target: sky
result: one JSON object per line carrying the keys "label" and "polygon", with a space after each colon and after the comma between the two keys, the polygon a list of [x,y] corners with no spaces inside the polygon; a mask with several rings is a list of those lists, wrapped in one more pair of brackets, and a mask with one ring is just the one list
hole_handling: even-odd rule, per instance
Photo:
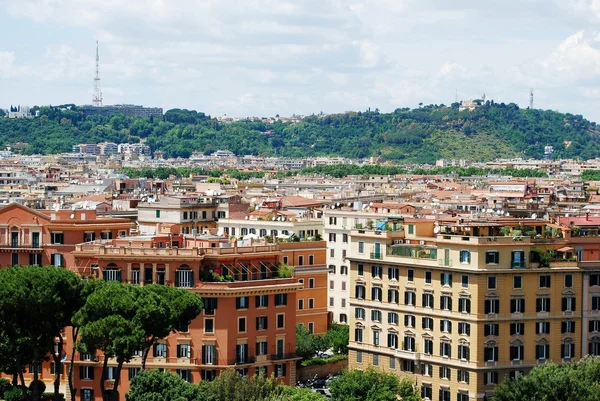
{"label": "sky", "polygon": [[194,109],[215,116],[287,116],[379,108],[383,112],[426,104],[449,104],[457,100],[485,98],[528,107],[530,87],[534,92],[534,107],[582,115],[600,123],[600,0],[301,0],[0,0],[0,109],[11,105],[92,104],[96,39],[99,43],[101,84],[105,104],[140,104],[147,106]]}

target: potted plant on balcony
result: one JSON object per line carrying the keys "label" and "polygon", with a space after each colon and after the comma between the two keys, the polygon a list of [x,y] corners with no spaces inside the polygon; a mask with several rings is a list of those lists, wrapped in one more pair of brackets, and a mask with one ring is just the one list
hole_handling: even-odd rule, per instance
{"label": "potted plant on balcony", "polygon": [[369,219],[366,222],[366,226],[369,230],[374,228],[374,224],[373,220]]}
{"label": "potted plant on balcony", "polygon": [[295,270],[294,267],[288,265],[284,263],[280,263],[277,267],[278,274],[279,278],[291,278],[293,275]]}

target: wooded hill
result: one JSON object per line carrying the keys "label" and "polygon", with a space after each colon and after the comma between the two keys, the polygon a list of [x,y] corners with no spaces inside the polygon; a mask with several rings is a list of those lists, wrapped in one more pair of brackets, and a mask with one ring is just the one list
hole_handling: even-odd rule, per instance
{"label": "wooded hill", "polygon": [[431,163],[440,158],[480,161],[515,157],[542,158],[546,144],[554,147],[554,158],[589,158],[600,157],[600,127],[579,115],[565,114],[552,111],[521,109],[515,104],[496,103],[488,100],[473,111],[459,111],[458,104],[425,106],[415,109],[397,109],[391,113],[381,113],[377,110],[329,115],[312,115],[297,123],[278,122],[270,124],[249,120],[225,124],[200,112],[177,109],[167,111],[162,121],[156,121],[115,115],[109,118],[97,116],[85,116],[73,105],[34,107],[31,112],[39,111],[39,117],[31,119],[14,119],[0,118],[0,146],[21,142],[28,143],[24,154],[69,152],[73,145],[78,143],[111,141],[116,143],[145,141],[154,150],[163,150],[166,157],[189,157],[194,149],[207,155],[218,149],[228,149],[238,155],[286,156],[291,157],[324,156],[342,156],[352,158],[375,156],[400,162]]}

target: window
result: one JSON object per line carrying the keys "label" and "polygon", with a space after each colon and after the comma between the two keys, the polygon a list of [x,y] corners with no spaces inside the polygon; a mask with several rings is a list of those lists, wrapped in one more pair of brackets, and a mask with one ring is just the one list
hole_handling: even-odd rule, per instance
{"label": "window", "polygon": [[452,273],[446,272],[442,272],[441,275],[440,279],[442,287],[443,286],[452,286]]}
{"label": "window", "polygon": [[424,293],[426,294],[422,294],[422,306],[428,308],[433,308],[434,306],[434,298],[433,294],[428,294]]}
{"label": "window", "polygon": [[487,251],[486,254],[486,264],[498,264],[499,262],[499,252],[497,251]]}
{"label": "window", "polygon": [[344,233],[343,236],[343,241],[341,242],[345,243],[348,243],[348,234]]}
{"label": "window", "polygon": [[380,331],[378,330],[374,330],[373,329],[372,334],[373,345],[378,346],[379,346],[380,342]]}
{"label": "window", "polygon": [[544,360],[549,359],[550,355],[550,345],[548,344],[539,344],[537,345],[536,346],[536,359],[540,360]]}
{"label": "window", "polygon": [[389,357],[389,368],[393,370],[394,369],[396,368],[396,361],[394,357]]}
{"label": "window", "polygon": [[459,391],[457,394],[457,401],[469,401],[469,395],[468,393],[463,391]]}
{"label": "window", "polygon": [[389,289],[388,290],[388,302],[391,303],[399,304],[399,291],[396,289],[391,288]]}
{"label": "window", "polygon": [[431,284],[432,282],[432,272],[430,271],[426,271],[425,274],[425,283],[427,284]]}
{"label": "window", "polygon": [[364,320],[365,318],[365,309],[363,308],[355,308],[355,318],[360,320]]}
{"label": "window", "polygon": [[363,329],[362,327],[359,327],[355,328],[355,341],[359,343],[362,343],[363,341]]}
{"label": "window", "polygon": [[29,256],[29,264],[32,266],[41,266],[42,264],[42,255],[38,253],[30,253]]}
{"label": "window", "polygon": [[335,298],[331,297],[329,299],[329,305],[330,307],[334,307],[334,299]]}
{"label": "window", "polygon": [[80,366],[80,379],[85,380],[94,380],[94,366]]}
{"label": "window", "polygon": [[56,254],[52,254],[51,257],[52,265],[55,267],[63,267],[64,265],[64,260],[63,255],[59,253],[54,253]]}
{"label": "window", "polygon": [[382,277],[382,270],[383,272],[382,266],[378,265],[372,265],[371,270],[373,279],[374,278],[381,279]]}
{"label": "window", "polygon": [[458,380],[459,382],[464,383],[469,383],[469,371],[463,369],[459,369],[457,372]]}
{"label": "window", "polygon": [[202,381],[204,381],[209,382],[214,380],[215,379],[217,375],[217,371],[215,370],[208,370],[202,369],[201,372],[201,377]]}
{"label": "window", "polygon": [[524,335],[524,323],[520,322],[512,322],[514,323],[510,323],[510,335]]}
{"label": "window", "polygon": [[314,265],[314,255],[309,255],[308,260],[308,264],[310,265]]}
{"label": "window", "polygon": [[246,309],[250,306],[249,305],[250,300],[248,296],[243,296],[245,297],[237,297],[236,300],[236,309]]}
{"label": "window", "polygon": [[391,280],[397,281],[399,277],[399,269],[395,267],[388,267],[388,279]]}
{"label": "window", "polygon": [[178,344],[177,347],[177,358],[191,358],[191,354],[192,350],[190,344]]}
{"label": "window", "polygon": [[404,324],[406,327],[413,328],[416,326],[416,317],[413,315],[408,315],[408,314],[404,316]]}
{"label": "window", "polygon": [[590,320],[589,323],[589,332],[600,332],[600,320]]}
{"label": "window", "polygon": [[498,360],[498,347],[496,346],[486,346],[484,349],[484,361],[489,362],[497,362]]}
{"label": "window", "polygon": [[299,299],[298,302],[298,310],[303,310],[304,308],[304,299]]}
{"label": "window", "polygon": [[382,288],[380,287],[373,287],[372,290],[372,295],[371,299],[374,301],[377,301],[382,302]]}
{"label": "window", "polygon": [[541,321],[536,323],[536,334],[550,334],[550,322]]}
{"label": "window", "polygon": [[509,376],[510,380],[516,380],[524,375],[524,371],[515,370],[511,370],[509,373]]}
{"label": "window", "polygon": [[359,276],[363,276],[364,274],[364,264],[358,264],[357,267],[357,275]]}
{"label": "window", "polygon": [[416,295],[414,291],[405,291],[405,305],[411,306],[415,306],[416,304]]}
{"label": "window", "polygon": [[575,344],[571,341],[566,341],[561,344],[561,358],[564,359],[568,359],[575,358]]}
{"label": "window", "polygon": [[241,333],[246,332],[246,319],[245,317],[242,317],[238,318],[238,332],[240,332]]}
{"label": "window", "polygon": [[309,298],[308,301],[308,308],[310,309],[314,309],[315,305],[314,307],[315,303],[314,298]]}
{"label": "window", "polygon": [[447,295],[442,295],[440,298],[440,309],[445,310],[452,310],[452,300],[451,296]]}
{"label": "window", "polygon": [[459,308],[459,312],[464,313],[470,313],[471,311],[471,300],[467,298],[459,298],[459,303],[458,301]]}
{"label": "window", "polygon": [[91,389],[81,389],[81,401],[94,401],[94,397],[93,390]]}
{"label": "window", "polygon": [[522,276],[518,275],[514,275],[516,276],[513,276],[513,289],[522,289]]}
{"label": "window", "polygon": [[237,344],[236,347],[236,363],[240,364],[247,363],[248,359],[248,346],[247,342],[242,344]]}
{"label": "window", "polygon": [[381,322],[381,319],[382,315],[381,311],[377,310],[372,310],[371,313],[371,320],[375,322]]}
{"label": "window", "polygon": [[209,365],[213,365],[217,363],[216,352],[216,345],[203,345],[202,348],[202,364]]}
{"label": "window", "polygon": [[207,333],[214,333],[214,319],[212,318],[205,318],[204,321],[204,332]]}
{"label": "window", "polygon": [[266,330],[268,325],[268,320],[267,316],[259,316],[257,317],[256,318],[256,330]]}
{"label": "window", "polygon": [[539,278],[539,287],[542,288],[550,288],[551,286],[551,276],[549,275],[540,275]]}
{"label": "window", "polygon": [[155,212],[155,216],[156,218],[160,218],[161,216],[161,212],[160,210],[156,210]]}
{"label": "window", "polygon": [[373,365],[375,366],[379,366],[379,355],[377,354],[373,354]]}
{"label": "window", "polygon": [[358,252],[359,254],[363,254],[364,252],[364,243],[363,241],[359,241],[358,244]]}
{"label": "window", "polygon": [[261,341],[256,343],[256,355],[258,356],[263,355],[267,355],[268,353],[268,345],[267,341]]}
{"label": "window", "polygon": [[53,232],[52,234],[51,232],[51,244],[64,244],[64,235],[62,232],[58,233],[57,232]]}
{"label": "window", "polygon": [[458,327],[458,329],[459,335],[463,335],[470,336],[470,324],[466,322],[459,322]]}
{"label": "window", "polygon": [[362,363],[362,351],[357,351],[356,353],[356,357],[357,363]]}
{"label": "window", "polygon": [[283,306],[287,305],[287,295],[289,294],[275,294],[275,306]]}
{"label": "window", "polygon": [[565,312],[574,312],[576,309],[576,298],[574,297],[563,297],[562,300],[562,311]]}
{"label": "window", "polygon": [[182,288],[193,288],[194,284],[194,278],[193,271],[188,269],[181,270],[177,270],[175,276],[175,287]]}
{"label": "window", "polygon": [[484,302],[484,309],[486,314],[499,314],[500,304],[498,299],[486,299]]}
{"label": "window", "polygon": [[498,372],[496,371],[493,371],[489,372],[485,372],[484,375],[484,385],[497,384],[498,384]]}
{"label": "window", "polygon": [[424,354],[428,355],[432,355],[433,353],[433,340],[429,339],[425,339],[424,342]]}
{"label": "window", "polygon": [[467,275],[462,275],[461,278],[461,284],[462,288],[468,288],[469,286],[469,276]]}
{"label": "window", "polygon": [[450,390],[447,388],[440,388],[439,393],[439,401],[451,401],[451,397]]}
{"label": "window", "polygon": [[451,333],[452,331],[452,323],[450,320],[446,319],[442,319],[441,321],[440,319],[440,331],[444,332],[445,333]]}
{"label": "window", "polygon": [[387,345],[389,348],[393,348],[397,349],[398,347],[398,335],[394,333],[388,333],[387,338]]}
{"label": "window", "polygon": [[300,266],[304,265],[304,257],[305,256],[301,255],[299,256],[298,257],[298,265]]}
{"label": "window", "polygon": [[355,297],[358,299],[364,300],[365,298],[365,296],[366,290],[364,285],[357,284],[355,287]]}
{"label": "window", "polygon": [[423,376],[427,376],[429,377],[433,376],[433,365],[425,363],[421,363],[421,373]]}
{"label": "window", "polygon": [[592,298],[592,304],[591,309],[595,311],[596,311],[600,310],[600,296],[596,295],[593,295]]}
{"label": "window", "polygon": [[551,298],[547,297],[536,298],[536,310],[539,314],[540,312],[545,313],[550,312],[550,299]]}
{"label": "window", "polygon": [[512,251],[511,254],[511,268],[524,268],[526,267],[525,262],[525,252],[523,251]]}
{"label": "window", "polygon": [[448,342],[443,341],[441,342],[440,343],[440,356],[442,357],[446,357],[450,358],[451,356],[451,344]]}
{"label": "window", "polygon": [[315,286],[315,279],[313,278],[309,278],[308,283],[308,288],[314,288]]}
{"label": "window", "polygon": [[520,314],[525,313],[525,299],[523,298],[512,298],[511,301],[511,313],[518,313]]}
{"label": "window", "polygon": [[422,320],[422,329],[427,330],[433,330],[433,318],[427,317],[423,317]]}
{"label": "window", "polygon": [[487,289],[490,290],[496,290],[497,288],[497,281],[495,276],[489,276],[488,278],[488,282]]}
{"label": "window", "polygon": [[451,378],[451,369],[448,367],[440,366],[439,371],[439,375],[440,379],[445,379],[450,380]]}
{"label": "window", "polygon": [[523,360],[524,354],[524,346],[521,344],[517,344],[515,345],[511,345],[510,348],[510,360],[513,361],[519,360]]}
{"label": "window", "polygon": [[107,268],[102,271],[104,281],[114,281],[121,282],[121,271],[117,268]]}
{"label": "window", "polygon": [[336,234],[334,233],[329,233],[329,242],[336,242]]}
{"label": "window", "polygon": [[277,314],[277,328],[280,329],[285,328],[285,314],[281,313],[282,314]]}
{"label": "window", "polygon": [[153,351],[153,357],[156,358],[166,358],[167,356],[168,351],[167,344],[165,343],[156,343],[158,344],[154,344]]}
{"label": "window", "polygon": [[564,287],[567,288],[572,288],[573,286],[573,275],[571,274],[565,274],[564,279]]}
{"label": "window", "polygon": [[407,281],[410,282],[414,282],[414,269],[407,269]]}
{"label": "window", "polygon": [[572,334],[575,333],[576,329],[576,322],[571,320],[566,320],[568,321],[562,321],[561,324],[561,333],[565,334],[568,333]]}
{"label": "window", "polygon": [[341,267],[340,265],[340,274],[345,275],[349,274],[348,273],[348,266],[346,266],[342,265]]}
{"label": "window", "polygon": [[484,326],[484,336],[498,336],[499,334],[499,324],[497,323],[486,323]]}
{"label": "window", "polygon": [[255,307],[258,308],[268,307],[268,295],[260,295],[255,297]]}
{"label": "window", "polygon": [[345,313],[341,313],[339,317],[339,322],[342,323],[347,323],[347,315]]}
{"label": "window", "polygon": [[592,273],[594,274],[590,274],[590,279],[589,277],[590,285],[593,286],[600,286],[600,273]]}
{"label": "window", "polygon": [[421,387],[421,398],[431,400],[433,392],[432,393],[432,388],[431,384],[423,384]]}
{"label": "window", "polygon": [[88,242],[95,241],[95,232],[84,232],[83,238],[83,242]]}
{"label": "window", "polygon": [[12,253],[11,256],[11,264],[12,266],[16,266],[19,265],[19,253]]}
{"label": "window", "polygon": [[404,351],[415,352],[416,348],[415,342],[415,338],[411,336],[405,336],[404,339],[403,345],[403,349]]}
{"label": "window", "polygon": [[460,253],[460,263],[463,264],[469,264],[471,260],[471,258],[470,251],[466,250],[461,250]]}
{"label": "window", "polygon": [[34,374],[34,373],[41,374],[42,372],[42,367],[40,363],[35,363],[37,364],[30,364],[29,367],[29,373]]}
{"label": "window", "polygon": [[469,361],[470,357],[470,350],[468,345],[460,344],[458,346],[458,356],[459,360]]}
{"label": "window", "polygon": [[394,325],[398,325],[399,317],[398,313],[394,312],[388,312],[388,324]]}
{"label": "window", "polygon": [[334,290],[335,288],[335,282],[332,280],[330,280],[329,287],[330,290]]}

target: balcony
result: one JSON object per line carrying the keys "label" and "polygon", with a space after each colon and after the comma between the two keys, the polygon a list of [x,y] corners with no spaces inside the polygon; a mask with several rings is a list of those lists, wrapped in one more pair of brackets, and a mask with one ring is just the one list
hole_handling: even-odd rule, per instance
{"label": "balcony", "polygon": [[269,355],[269,359],[274,361],[281,360],[295,359],[300,358],[294,353],[279,353],[281,354],[275,353],[277,354],[271,354]]}
{"label": "balcony", "polygon": [[398,244],[396,245],[392,245],[387,247],[387,256],[396,256],[409,258],[414,259],[437,260],[437,247],[433,246],[417,245],[408,245]]}
{"label": "balcony", "polygon": [[379,252],[371,252],[370,255],[370,259],[378,260],[382,260],[383,258],[383,254],[380,250]]}

